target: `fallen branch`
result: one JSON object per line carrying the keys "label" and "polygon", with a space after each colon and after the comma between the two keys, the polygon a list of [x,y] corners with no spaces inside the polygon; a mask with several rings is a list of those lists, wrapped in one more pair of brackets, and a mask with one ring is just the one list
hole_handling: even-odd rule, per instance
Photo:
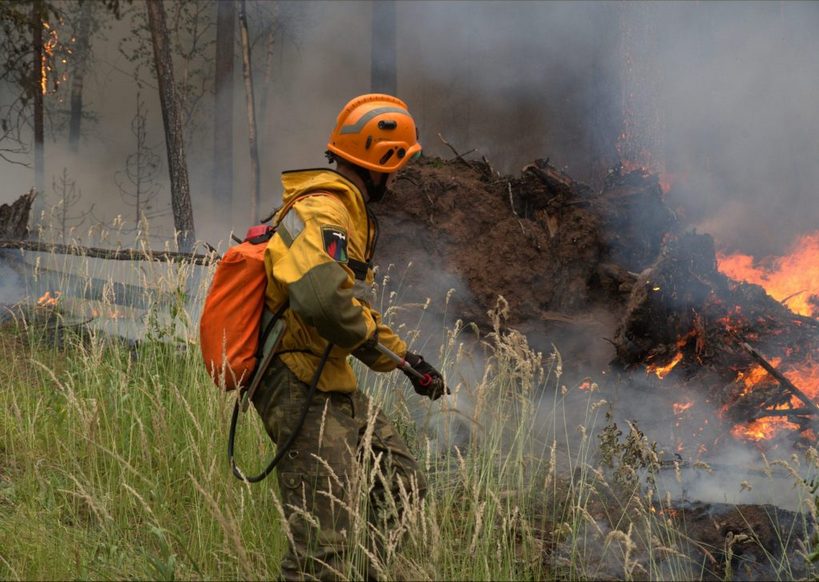
{"label": "fallen branch", "polygon": [[515,217],[519,217],[515,209],[514,204],[511,182],[507,182],[508,192],[510,205],[513,213]]}
{"label": "fallen branch", "polygon": [[762,410],[752,416],[752,421],[761,418],[779,416],[797,416],[814,415],[817,413],[813,410],[808,408],[799,408],[795,409],[782,409]]}
{"label": "fallen branch", "polygon": [[819,414],[819,407],[801,390],[797,387],[772,365],[754,348],[744,341],[740,341],[739,345],[744,349],[773,377],[778,381],[780,385],[805,403],[812,414]]}
{"label": "fallen branch", "polygon": [[780,301],[781,304],[787,306],[787,302],[797,296],[805,292],[805,290],[801,290],[793,293],[789,295],[781,300]]}
{"label": "fallen branch", "polygon": [[453,159],[459,160],[471,168],[475,169],[471,162],[470,162],[462,157],[476,151],[474,148],[468,151],[463,154],[460,153],[443,137],[441,133],[437,134],[443,144],[447,146],[453,153],[456,157]]}
{"label": "fallen branch", "polygon": [[129,249],[107,249],[74,245],[57,244],[25,240],[0,240],[0,249],[16,249],[50,253],[81,256],[111,260],[174,262],[186,262],[198,265],[209,265],[218,260],[220,256],[213,254],[205,255],[167,251],[157,252],[145,250]]}

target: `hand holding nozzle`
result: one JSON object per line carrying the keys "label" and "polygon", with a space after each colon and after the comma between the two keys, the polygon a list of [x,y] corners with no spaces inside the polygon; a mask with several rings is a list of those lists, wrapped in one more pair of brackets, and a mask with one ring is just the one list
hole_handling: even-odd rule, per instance
{"label": "hand holding nozzle", "polygon": [[432,400],[436,400],[445,394],[451,393],[446,386],[440,373],[419,355],[408,352],[404,359],[381,344],[376,342],[375,348],[382,354],[394,362],[410,379],[417,393],[427,396]]}

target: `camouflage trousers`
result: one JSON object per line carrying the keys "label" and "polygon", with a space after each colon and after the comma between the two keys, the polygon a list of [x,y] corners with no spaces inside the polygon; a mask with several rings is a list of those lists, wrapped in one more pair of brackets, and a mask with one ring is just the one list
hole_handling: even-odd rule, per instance
{"label": "camouflage trousers", "polygon": [[[401,507],[400,487],[414,499],[422,497],[426,489],[425,480],[406,445],[383,413],[372,414],[368,397],[359,391],[348,393],[317,391],[298,436],[277,467],[278,485],[292,539],[282,563],[281,576],[287,580],[315,579],[332,580],[348,576],[374,578],[371,566],[366,560],[362,571],[351,571],[346,563],[349,558],[354,517],[350,514],[361,505],[361,499],[351,499],[350,484],[363,474],[372,475],[376,461],[385,479],[375,478],[366,501],[367,520],[377,525],[384,515],[377,512],[387,506]],[[254,395],[254,404],[273,443],[284,443],[295,430],[306,402],[309,387],[301,381],[277,358],[271,365]],[[367,551],[379,553],[378,544],[371,544]],[[360,470],[367,462],[367,472]]]}

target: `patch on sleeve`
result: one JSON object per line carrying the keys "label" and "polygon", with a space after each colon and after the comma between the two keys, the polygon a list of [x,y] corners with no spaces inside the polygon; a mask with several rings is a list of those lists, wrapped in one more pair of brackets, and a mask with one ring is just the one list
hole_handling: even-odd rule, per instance
{"label": "patch on sleeve", "polygon": [[337,227],[325,226],[321,228],[325,252],[334,260],[341,263],[347,263],[348,259],[347,248],[347,233],[342,229]]}

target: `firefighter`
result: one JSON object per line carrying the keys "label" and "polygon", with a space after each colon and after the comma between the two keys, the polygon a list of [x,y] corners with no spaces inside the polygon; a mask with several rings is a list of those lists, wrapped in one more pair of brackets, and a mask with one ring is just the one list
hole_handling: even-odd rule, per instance
{"label": "firefighter", "polygon": [[[419,355],[408,352],[406,343],[382,322],[381,316],[368,302],[374,278],[372,265],[378,239],[378,223],[369,206],[385,197],[397,171],[421,153],[416,126],[404,102],[386,94],[366,94],[353,99],[341,110],[327,146],[326,156],[337,167],[283,172],[283,205],[276,218],[280,225],[264,251],[267,276],[266,307],[274,314],[285,304],[286,331],[272,363],[252,400],[272,441],[281,444],[294,432],[304,406],[309,409],[297,437],[276,469],[282,502],[293,538],[281,567],[284,579],[311,577],[330,580],[343,574],[348,532],[352,532],[352,521],[347,508],[347,480],[362,460],[380,458],[382,474],[390,479],[386,491],[379,480],[370,497],[370,505],[375,508],[390,494],[398,504],[399,479],[415,499],[425,494],[425,480],[405,443],[383,413],[376,414],[369,450],[362,450],[371,402],[358,388],[348,357],[352,355],[377,372],[391,372],[397,365],[374,348],[379,343],[400,356],[431,383],[405,372],[417,392],[434,400],[448,392],[440,373]],[[329,343],[333,346],[319,375],[316,396],[307,404],[307,392]]]}

